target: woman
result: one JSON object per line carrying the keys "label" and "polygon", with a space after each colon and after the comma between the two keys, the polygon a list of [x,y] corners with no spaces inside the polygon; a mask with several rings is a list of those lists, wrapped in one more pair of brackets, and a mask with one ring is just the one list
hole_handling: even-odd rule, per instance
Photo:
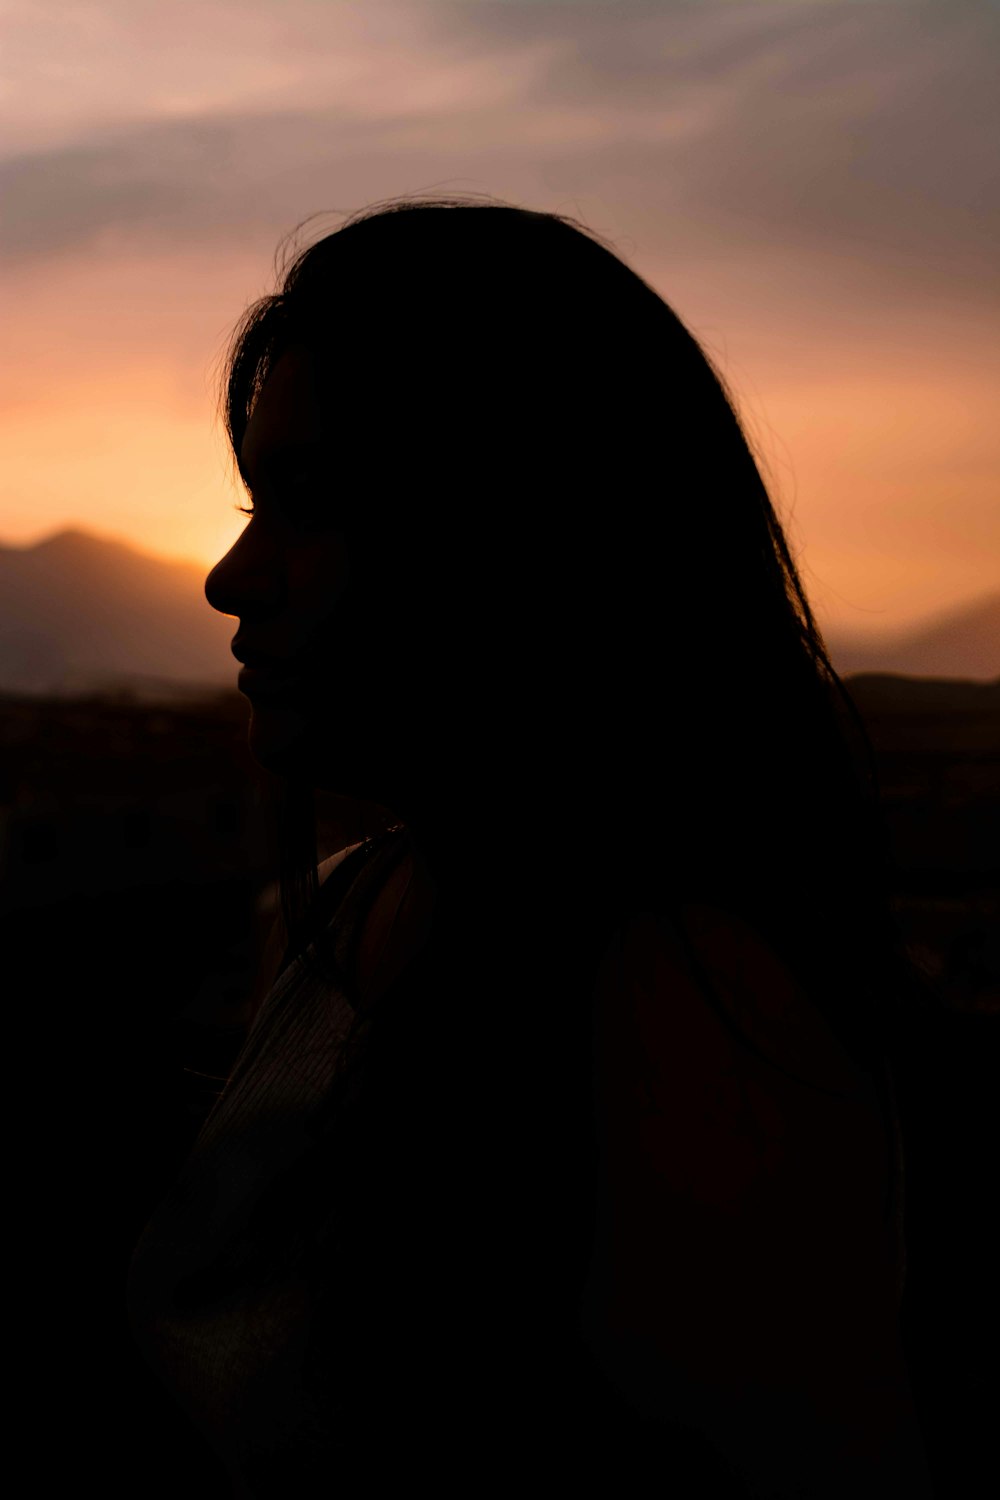
{"label": "woman", "polygon": [[[335,1483],[362,1494],[413,1479],[467,1495],[514,1483],[604,1481],[621,1493],[829,1495],[930,1494],[897,1326],[902,1283],[901,1153],[888,1057],[897,1020],[927,993],[893,922],[886,846],[863,726],[831,666],[763,481],[718,372],[660,296],[595,235],[569,219],[493,201],[400,199],[356,215],[303,253],[239,324],[226,363],[224,410],[234,456],[252,502],[249,525],[206,582],[210,603],[240,620],[233,646],[250,709],[250,749],[287,789],[282,960],[228,1083],[177,1184],[148,1227],[131,1269],[132,1326],[150,1361],[227,1461],[237,1495],[298,1495]],[[318,868],[310,796],[321,787],[382,810],[373,835]]]}

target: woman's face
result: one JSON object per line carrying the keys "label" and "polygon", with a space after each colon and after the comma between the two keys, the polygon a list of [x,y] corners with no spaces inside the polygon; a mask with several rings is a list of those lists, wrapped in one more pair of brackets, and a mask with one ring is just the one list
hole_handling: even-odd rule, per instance
{"label": "woman's face", "polygon": [[251,704],[250,749],[260,764],[279,773],[304,773],[317,785],[381,803],[393,779],[390,767],[404,749],[398,740],[409,720],[405,698],[417,688],[412,673],[394,671],[393,627],[368,591],[351,593],[352,562],[342,525],[348,504],[358,505],[357,484],[344,479],[333,454],[351,452],[359,442],[356,430],[332,430],[339,421],[337,404],[322,400],[308,352],[293,348],[277,361],[260,394],[242,444],[241,467],[252,497],[252,513],[244,532],[206,579],[206,595],[213,608],[240,620],[231,649],[244,666],[237,683]]}

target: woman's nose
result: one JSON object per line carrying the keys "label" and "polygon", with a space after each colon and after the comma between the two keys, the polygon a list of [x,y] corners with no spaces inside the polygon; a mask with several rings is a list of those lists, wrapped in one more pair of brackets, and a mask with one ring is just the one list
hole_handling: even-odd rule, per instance
{"label": "woman's nose", "polygon": [[241,616],[262,608],[266,609],[281,603],[283,594],[282,572],[280,562],[273,549],[260,545],[252,519],[233,546],[208,574],[205,583],[205,595],[212,608],[226,615]]}

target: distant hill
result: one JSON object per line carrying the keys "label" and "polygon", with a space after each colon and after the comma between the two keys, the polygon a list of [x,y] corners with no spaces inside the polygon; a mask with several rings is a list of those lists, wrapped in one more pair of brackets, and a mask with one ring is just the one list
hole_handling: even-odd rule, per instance
{"label": "distant hill", "polygon": [[981,681],[992,681],[1000,678],[1000,590],[968,605],[944,612],[915,629],[892,636],[880,644],[831,632],[825,637],[834,668],[842,677],[854,673],[887,673],[913,677]]}
{"label": "distant hill", "polygon": [[70,528],[29,547],[0,546],[0,690],[67,696],[131,683],[140,689],[183,683],[192,687],[235,686],[236,663],[229,649],[237,622],[213,611],[204,596],[205,571],[196,565],[151,556],[120,542]]}
{"label": "distant hill", "polygon": [[858,674],[840,674],[863,717],[923,717],[926,721],[978,717],[990,720],[994,726],[994,744],[1000,747],[1000,675],[990,682],[968,679],[920,678],[884,673],[862,673]]}

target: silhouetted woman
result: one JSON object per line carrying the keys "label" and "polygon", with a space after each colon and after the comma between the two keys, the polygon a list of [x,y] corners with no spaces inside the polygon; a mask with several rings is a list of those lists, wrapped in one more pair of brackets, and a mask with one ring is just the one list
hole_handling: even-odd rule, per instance
{"label": "silhouetted woman", "polygon": [[[565,217],[476,200],[394,201],[356,215],[303,253],[240,323],[227,359],[224,412],[251,506],[248,527],[207,579],[210,603],[234,617],[253,755],[287,787],[284,956],[220,1100],[135,1254],[130,1291],[133,1325],[148,1359],[227,1462],[237,1495],[383,1494],[412,1483],[462,1495],[600,1484],[619,1494],[929,1495],[899,1332],[903,1261],[900,1134],[887,1058],[897,1020],[924,993],[890,908],[888,859],[862,724],[829,661],[768,494],[719,374],[662,298],[593,233]],[[310,796],[320,787],[384,810],[378,828],[318,868]]]}

